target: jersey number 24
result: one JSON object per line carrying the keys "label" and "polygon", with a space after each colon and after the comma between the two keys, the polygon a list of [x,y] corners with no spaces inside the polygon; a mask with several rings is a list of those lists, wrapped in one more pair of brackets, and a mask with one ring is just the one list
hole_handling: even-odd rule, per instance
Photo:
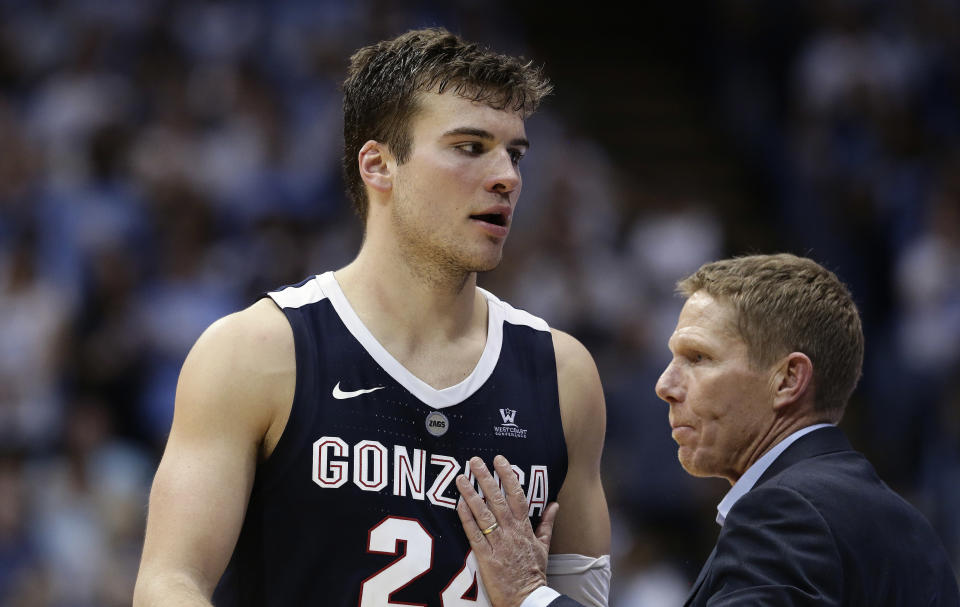
{"label": "jersey number 24", "polygon": [[[417,519],[391,516],[386,518],[370,530],[368,536],[367,550],[372,553],[398,555],[399,543],[404,542],[406,546],[404,555],[393,561],[386,567],[363,581],[361,587],[359,607],[410,607],[410,603],[391,603],[391,595],[407,586],[414,580],[429,571],[433,563],[433,538]],[[441,592],[441,603],[443,607],[491,607],[483,586],[476,572],[476,559],[471,550],[467,555],[464,565]],[[476,598],[465,598],[475,581],[477,590]]]}

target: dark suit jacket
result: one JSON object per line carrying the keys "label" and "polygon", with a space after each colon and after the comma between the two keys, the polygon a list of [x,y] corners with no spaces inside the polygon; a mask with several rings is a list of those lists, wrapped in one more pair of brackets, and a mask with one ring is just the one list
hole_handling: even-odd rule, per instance
{"label": "dark suit jacket", "polygon": [[880,480],[870,463],[852,448],[840,429],[832,427],[812,431],[788,447],[762,475],[754,487],[737,502],[728,514],[715,547],[696,582],[686,606],[766,605],[780,607],[793,605],[894,606],[960,606],[956,577],[940,540],[924,517]]}
{"label": "dark suit jacket", "polygon": [[[881,481],[868,461],[851,447],[841,430],[833,427],[816,430],[798,439],[775,460],[754,486],[729,512],[715,547],[698,578],[685,605],[690,607],[835,605],[872,607],[895,606],[906,607],[935,606],[960,607],[956,578],[940,540],[922,515]],[[551,607],[574,607],[581,604],[562,596],[551,603]]]}

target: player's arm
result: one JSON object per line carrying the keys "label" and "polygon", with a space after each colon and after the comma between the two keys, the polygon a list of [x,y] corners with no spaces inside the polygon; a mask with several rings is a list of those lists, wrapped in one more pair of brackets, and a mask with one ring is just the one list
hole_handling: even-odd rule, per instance
{"label": "player's arm", "polygon": [[600,475],[601,459],[605,433],[606,417],[604,398],[598,371],[591,355],[579,341],[564,332],[553,330],[553,339],[556,356],[561,414],[568,455],[567,475],[558,495],[560,509],[554,524],[547,575],[550,586],[589,605],[605,605],[609,586],[610,520]]}
{"label": "player's arm", "polygon": [[610,554],[610,521],[605,497],[600,478],[600,465],[605,433],[606,418],[604,398],[598,372],[592,357],[581,343],[566,333],[554,329],[553,338],[557,361],[561,413],[568,454],[568,468],[566,478],[558,496],[560,509],[555,523],[550,553],[555,554],[579,554],[593,556]]}
{"label": "player's arm", "polygon": [[245,310],[219,320],[204,332],[187,357],[178,381],[172,429],[152,486],[144,547],[134,595],[134,606],[143,607],[158,605],[210,605],[209,599],[230,558],[241,527],[258,460],[270,452],[286,422],[295,386],[295,361],[292,331],[282,313],[270,300],[262,300]]}

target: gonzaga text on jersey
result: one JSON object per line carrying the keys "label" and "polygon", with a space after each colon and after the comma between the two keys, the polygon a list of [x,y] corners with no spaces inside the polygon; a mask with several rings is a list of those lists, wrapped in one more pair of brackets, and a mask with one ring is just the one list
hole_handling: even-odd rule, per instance
{"label": "gonzaga text on jersey", "polygon": [[[463,465],[451,456],[428,453],[423,449],[394,445],[390,448],[375,440],[362,440],[350,447],[343,439],[333,436],[324,436],[314,441],[312,451],[312,481],[324,489],[339,489],[350,480],[361,490],[379,492],[391,484],[393,495],[428,501],[437,507],[456,508],[455,489],[447,490],[462,469],[472,481],[472,474],[468,465]],[[513,469],[526,493],[529,508],[528,515],[542,514],[549,494],[547,465],[530,465],[529,474],[514,464]]]}

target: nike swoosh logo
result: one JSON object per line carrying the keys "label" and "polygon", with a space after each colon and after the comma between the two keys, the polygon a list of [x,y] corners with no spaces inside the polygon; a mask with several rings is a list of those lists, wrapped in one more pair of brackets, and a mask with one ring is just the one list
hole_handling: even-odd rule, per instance
{"label": "nike swoosh logo", "polygon": [[344,391],[340,389],[339,381],[334,387],[332,391],[333,398],[341,400],[347,399],[373,392],[384,388],[384,386],[377,387],[369,389],[363,389],[351,391]]}

